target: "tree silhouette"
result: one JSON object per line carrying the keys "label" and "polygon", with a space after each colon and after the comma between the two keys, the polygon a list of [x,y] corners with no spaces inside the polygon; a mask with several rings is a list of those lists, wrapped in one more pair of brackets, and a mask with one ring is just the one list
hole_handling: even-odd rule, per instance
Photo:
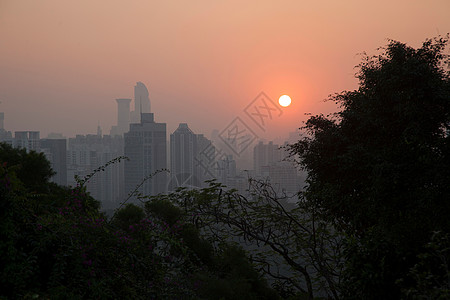
{"label": "tree silhouette", "polygon": [[298,163],[308,172],[307,187],[303,195],[309,204],[326,220],[333,223],[348,235],[347,248],[346,296],[381,299],[400,298],[400,287],[395,283],[415,264],[416,256],[430,239],[433,231],[449,232],[450,228],[450,121],[450,100],[449,59],[445,52],[448,38],[427,39],[420,48],[415,49],[397,41],[390,41],[378,56],[364,58],[357,74],[360,84],[357,90],[344,92],[331,97],[342,108],[339,112],[327,117],[320,115],[311,117],[304,127],[308,134],[289,148],[292,155],[298,157]]}

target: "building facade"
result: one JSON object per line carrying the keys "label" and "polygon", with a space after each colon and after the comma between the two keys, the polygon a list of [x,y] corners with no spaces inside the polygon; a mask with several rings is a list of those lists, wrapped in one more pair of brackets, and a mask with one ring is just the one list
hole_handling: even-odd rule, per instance
{"label": "building facade", "polygon": [[22,148],[27,150],[25,151],[33,151],[40,152],[40,132],[38,131],[16,131],[14,136],[13,145],[16,148]]}
{"label": "building facade", "polygon": [[[167,155],[166,123],[155,123],[153,113],[142,113],[140,123],[134,123],[130,124],[130,130],[124,136],[124,155],[130,159],[125,162],[125,191],[129,193],[135,190],[143,195],[150,196],[167,192]],[[132,197],[132,201],[136,202],[138,197]]]}
{"label": "building facade", "polygon": [[170,135],[170,179],[168,189],[173,190],[179,186],[196,188],[205,186],[205,181],[215,177],[216,164],[214,159],[215,151],[211,141],[202,134],[196,134],[190,129],[186,123],[180,123],[178,128]]}
{"label": "building facade", "polygon": [[131,122],[134,123],[139,123],[140,121],[140,114],[143,113],[150,113],[151,111],[151,107],[148,90],[144,83],[140,82],[137,82],[134,88],[134,111],[131,112]]}
{"label": "building facade", "polygon": [[274,145],[272,141],[266,144],[261,141],[254,147],[254,153],[253,157],[254,167],[256,174],[261,174],[262,167],[267,166],[274,163],[282,161],[282,152],[277,144]]}
{"label": "building facade", "polygon": [[254,162],[255,178],[269,182],[276,193],[281,196],[287,195],[294,196],[303,187],[303,182],[300,176],[300,173],[292,162],[286,160],[288,153],[277,145],[272,142],[267,143],[259,142],[254,148],[254,154],[253,158]]}
{"label": "building facade", "polygon": [[49,161],[54,172],[56,173],[50,180],[55,183],[60,185],[67,186],[67,139],[41,139],[40,144],[41,150],[46,156]]}
{"label": "building facade", "polygon": [[[73,186],[77,184],[75,176],[82,178],[90,174],[96,169],[104,165],[110,161],[118,157],[123,156],[123,137],[97,134],[97,135],[89,134],[91,135],[78,135],[74,138],[70,138],[67,153],[67,184]],[[101,202],[103,209],[112,209],[116,208],[125,200],[124,179],[124,162],[122,161],[110,165],[103,170],[98,172],[85,184],[88,192],[97,200]]]}

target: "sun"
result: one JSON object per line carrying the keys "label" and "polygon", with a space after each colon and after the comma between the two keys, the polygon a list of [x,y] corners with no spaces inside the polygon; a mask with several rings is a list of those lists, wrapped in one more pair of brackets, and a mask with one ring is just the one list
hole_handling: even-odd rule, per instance
{"label": "sun", "polygon": [[279,103],[282,107],[286,107],[290,105],[291,103],[291,98],[287,95],[281,95],[279,99]]}

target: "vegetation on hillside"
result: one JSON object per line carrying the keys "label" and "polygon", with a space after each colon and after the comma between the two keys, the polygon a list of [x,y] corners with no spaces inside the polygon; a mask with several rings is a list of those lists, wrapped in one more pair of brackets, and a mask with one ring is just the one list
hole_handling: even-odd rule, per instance
{"label": "vegetation on hillside", "polygon": [[377,299],[422,298],[445,299],[450,297],[450,88],[449,57],[445,54],[448,38],[426,40],[418,50],[393,40],[376,57],[366,57],[358,68],[359,89],[332,96],[342,110],[329,116],[318,115],[310,117],[298,142],[287,147],[292,157],[308,174],[306,188],[299,192],[297,201],[291,204],[276,195],[266,182],[249,180],[249,196],[244,196],[212,180],[208,188],[193,190],[180,189],[166,195],[140,197],[142,206],[126,203],[109,219],[100,210],[100,204],[87,193],[82,178],[76,187],[60,187],[48,181],[54,173],[44,155],[0,144],[0,297],[8,299],[28,298],[71,299],[109,298],[118,299],[312,299]]}

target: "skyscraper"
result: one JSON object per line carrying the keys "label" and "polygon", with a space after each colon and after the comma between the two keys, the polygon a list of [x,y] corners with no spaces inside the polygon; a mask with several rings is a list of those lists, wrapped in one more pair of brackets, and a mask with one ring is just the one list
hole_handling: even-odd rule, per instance
{"label": "skyscraper", "polygon": [[207,138],[202,134],[196,134],[197,142],[197,148],[195,160],[196,167],[197,172],[197,177],[201,184],[201,188],[207,186],[205,183],[206,180],[210,180],[216,177],[215,171],[216,163],[219,158],[220,152],[219,154],[217,150],[212,141]]}
{"label": "skyscraper", "polygon": [[[140,123],[134,123],[130,124],[130,130],[124,136],[124,155],[130,159],[125,162],[125,189],[127,193],[134,191],[137,186],[148,176],[159,170],[167,169],[167,156],[166,151],[167,147],[166,128],[166,123],[155,123],[153,113],[142,113]],[[166,192],[167,180],[167,174],[164,172],[160,172],[144,182],[138,191],[144,195],[154,195]],[[133,200],[136,201],[135,197]]]}
{"label": "skyscraper", "polygon": [[140,114],[143,113],[151,113],[151,107],[149,97],[149,93],[145,85],[141,82],[137,82],[134,88],[134,110],[131,114],[131,119],[132,123],[139,123],[140,121]]}
{"label": "skyscraper", "polygon": [[47,158],[50,162],[53,170],[56,174],[50,180],[60,185],[67,185],[67,139],[42,139],[40,142],[41,151],[45,154]]}
{"label": "skyscraper", "polygon": [[279,194],[280,196],[286,193],[293,195],[297,193],[301,186],[301,182],[298,171],[292,162],[283,160],[288,157],[288,153],[277,145],[270,141],[267,145],[260,141],[254,148],[254,165],[256,177],[270,182],[275,192]]}
{"label": "skyscraper", "polygon": [[190,187],[204,187],[204,180],[212,179],[214,175],[215,162],[213,162],[215,149],[211,142],[202,134],[196,134],[190,129],[186,123],[180,123],[178,128],[170,135],[170,176],[169,189],[172,190],[179,186]]}
{"label": "skyscraper", "polygon": [[[123,137],[117,135],[112,137],[108,135],[91,134],[89,135],[78,135],[74,138],[70,138],[67,153],[67,184],[74,186],[78,183],[74,180],[75,175],[83,178],[97,168],[118,157],[123,155]],[[110,165],[102,171],[95,174],[86,184],[87,191],[97,200],[101,202],[103,209],[113,209],[118,207],[125,197],[124,186],[124,161]]]}
{"label": "skyscraper", "polygon": [[180,123],[178,128],[170,136],[170,160],[171,184],[170,189],[173,189],[178,186],[199,186],[200,183],[197,177],[197,173],[195,170],[195,163],[194,159],[197,152],[197,137],[191,130],[186,123]]}
{"label": "skyscraper", "polygon": [[10,131],[6,131],[4,128],[4,113],[2,112],[0,112],[0,142],[6,143],[12,145],[13,145],[13,141],[12,134]]}
{"label": "skyscraper", "polygon": [[17,148],[23,148],[29,151],[34,150],[32,151],[40,152],[40,132],[38,131],[16,131],[13,143],[13,146]]}
{"label": "skyscraper", "polygon": [[116,99],[118,105],[117,132],[118,135],[122,135],[126,132],[128,131],[130,122],[130,105],[131,99],[123,98],[119,98],[121,99]]}
{"label": "skyscraper", "polygon": [[234,178],[237,174],[236,169],[236,161],[234,160],[232,155],[227,155],[226,157],[222,159],[217,162],[217,179],[222,183],[228,186],[230,186],[230,179]]}
{"label": "skyscraper", "polygon": [[254,161],[254,169],[257,175],[261,175],[262,167],[267,166],[274,163],[280,162],[284,157],[282,157],[282,151],[280,150],[278,145],[272,143],[272,141],[265,145],[261,140],[254,148],[253,163]]}

